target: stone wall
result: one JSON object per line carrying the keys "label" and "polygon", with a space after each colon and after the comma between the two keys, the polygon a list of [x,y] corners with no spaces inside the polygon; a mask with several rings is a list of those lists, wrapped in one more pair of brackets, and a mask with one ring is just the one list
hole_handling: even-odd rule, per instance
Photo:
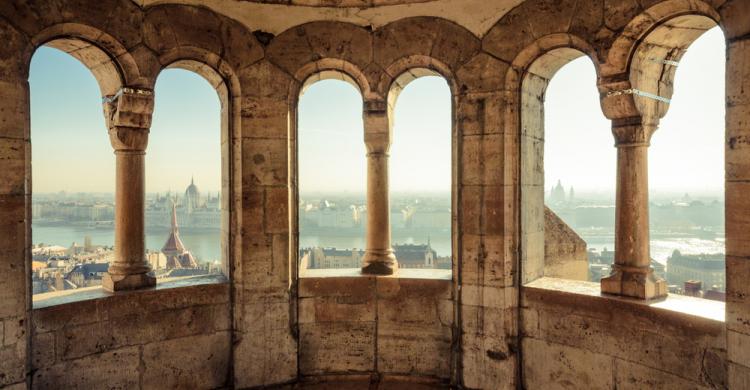
{"label": "stone wall", "polygon": [[404,376],[419,378],[428,383],[449,384],[451,377],[452,338],[454,319],[454,307],[451,280],[439,280],[366,277],[341,277],[337,278],[301,278],[299,291],[300,375],[309,380],[316,376],[377,373],[381,377]]}
{"label": "stone wall", "polygon": [[[524,1],[504,9],[490,28],[469,28],[436,16],[409,17],[373,27],[364,19],[359,23],[342,22],[321,6],[317,19],[270,35],[274,18],[257,17],[258,25],[248,25],[209,7],[167,4],[143,6],[130,0],[64,0],[32,2],[15,0],[0,2],[0,269],[0,388],[60,381],[96,385],[104,376],[72,377],[61,374],[64,367],[76,369],[96,359],[107,367],[134,367],[144,388],[152,374],[181,381],[177,368],[164,375],[149,371],[171,367],[146,363],[162,359],[157,348],[176,351],[189,367],[199,367],[205,387],[221,383],[240,388],[295,382],[299,376],[373,372],[389,375],[413,375],[469,388],[516,388],[520,379],[536,383],[557,370],[554,366],[527,367],[546,352],[573,356],[569,363],[592,362],[604,372],[616,372],[611,382],[634,383],[654,377],[667,386],[721,384],[721,370],[711,368],[715,360],[727,364],[726,382],[730,388],[750,388],[750,288],[746,282],[750,269],[750,203],[746,198],[750,156],[747,139],[750,117],[750,3],[744,0]],[[596,65],[604,115],[615,121],[665,110],[631,94],[607,95],[634,87],[629,67],[640,42],[674,16],[697,15],[721,25],[727,39],[727,298],[726,345],[722,331],[698,318],[682,316],[685,326],[656,314],[660,324],[649,324],[642,311],[609,302],[609,298],[566,297],[561,307],[597,320],[577,326],[553,322],[561,309],[548,305],[557,298],[522,292],[520,286],[542,275],[533,259],[521,258],[529,241],[543,242],[537,228],[544,209],[532,194],[544,187],[538,181],[544,140],[541,107],[545,86],[558,68],[576,55],[588,55]],[[106,96],[123,87],[152,89],[160,70],[189,63],[222,91],[224,181],[228,192],[225,254],[229,286],[217,287],[230,296],[224,301],[181,301],[188,289],[146,291],[32,311],[29,282],[31,175],[28,69],[33,51],[42,44],[58,42],[88,65]],[[453,94],[453,279],[449,289],[444,281],[385,279],[297,280],[296,185],[296,105],[301,87],[316,75],[345,74],[358,85],[366,107],[387,107],[400,75],[424,68],[446,78]],[[173,339],[127,327],[112,334],[102,326],[113,318],[131,321],[133,306],[148,312],[160,307],[165,316],[147,315],[145,329],[183,327],[186,316],[195,319],[192,330]],[[226,345],[227,330],[232,334],[229,361],[207,360],[208,345]],[[205,316],[206,307],[229,307],[230,325]],[[632,333],[649,325],[675,336],[642,338]],[[711,365],[696,366],[697,349],[684,349],[686,341],[695,339]],[[582,384],[590,374],[580,365],[565,372],[577,375],[570,383]],[[94,334],[79,345],[66,343],[68,334],[77,337],[88,328]],[[329,341],[350,338],[361,354]],[[695,36],[668,25],[666,37]],[[334,363],[323,358],[341,352],[347,358]],[[77,310],[95,315],[81,324]],[[229,367],[223,382],[217,370],[222,363]],[[418,329],[427,330],[420,343],[413,340]],[[437,309],[423,312],[418,306],[435,303]],[[616,326],[594,333],[605,321]],[[610,346],[630,347],[624,356]],[[649,360],[653,350],[665,363]],[[538,328],[529,324],[534,315],[540,320]],[[107,307],[120,307],[122,318]]]}
{"label": "stone wall", "polygon": [[32,320],[31,388],[40,389],[63,388],[135,388],[152,389],[175,388],[220,388],[230,384],[231,354],[231,320],[228,283],[162,289],[61,304],[35,309]]}
{"label": "stone wall", "polygon": [[544,269],[544,276],[576,280],[588,281],[589,272],[588,267],[588,256],[586,243],[581,237],[550,209],[545,206],[544,211],[544,258],[545,262]]}
{"label": "stone wall", "polygon": [[[522,321],[523,382],[526,389],[579,389],[583,388],[602,389],[669,389],[673,388],[718,389],[727,387],[727,344],[724,323],[720,320],[704,318],[644,303],[598,296],[598,283],[568,281],[544,278],[523,289],[521,317]],[[706,305],[697,298],[685,298],[684,305]],[[721,311],[723,304],[710,302]]]}

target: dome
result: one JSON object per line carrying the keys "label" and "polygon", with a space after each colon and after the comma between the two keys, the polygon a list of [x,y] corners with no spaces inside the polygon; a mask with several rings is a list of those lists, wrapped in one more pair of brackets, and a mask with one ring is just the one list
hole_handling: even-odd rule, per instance
{"label": "dome", "polygon": [[185,205],[190,209],[196,209],[202,207],[202,201],[199,189],[194,183],[194,179],[191,177],[191,182],[189,186],[185,189]]}
{"label": "dome", "polygon": [[185,195],[186,198],[189,197],[197,199],[200,195],[198,188],[194,183],[194,179],[192,178],[191,177],[191,182],[189,186],[186,188]]}

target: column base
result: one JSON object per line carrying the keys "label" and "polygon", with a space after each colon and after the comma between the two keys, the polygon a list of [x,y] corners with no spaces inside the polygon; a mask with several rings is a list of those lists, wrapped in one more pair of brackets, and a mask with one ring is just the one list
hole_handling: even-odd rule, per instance
{"label": "column base", "polygon": [[362,274],[373,275],[393,275],[398,269],[398,263],[393,251],[389,249],[390,250],[380,251],[367,250],[364,256],[363,261],[364,264],[361,270]]}
{"label": "column base", "polygon": [[650,267],[644,268],[626,267],[615,265],[611,275],[601,279],[601,292],[605,294],[609,294],[636,298],[641,299],[652,299],[664,297],[668,295],[666,280],[654,276],[653,271]]}
{"label": "column base", "polygon": [[152,272],[147,273],[131,274],[118,275],[120,274],[112,274],[108,273],[103,276],[102,281],[102,287],[106,290],[113,292],[118,291],[132,290],[153,287],[156,285],[156,278]]}

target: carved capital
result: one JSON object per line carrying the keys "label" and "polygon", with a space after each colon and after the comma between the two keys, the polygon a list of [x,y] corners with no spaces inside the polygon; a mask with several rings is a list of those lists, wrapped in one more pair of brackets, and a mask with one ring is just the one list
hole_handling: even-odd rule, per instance
{"label": "carved capital", "polygon": [[369,101],[365,103],[365,110],[363,114],[364,134],[365,143],[368,153],[388,153],[392,139],[392,127],[389,120],[387,106],[383,101]]}
{"label": "carved capital", "polygon": [[651,137],[657,127],[657,124],[651,123],[644,123],[643,118],[638,116],[636,117],[616,119],[612,121],[612,132],[615,139],[615,146],[619,147],[638,146],[649,146]]}
{"label": "carved capital", "polygon": [[130,88],[123,88],[116,94],[104,98],[104,109],[112,147],[117,151],[144,151],[147,145],[149,132],[154,105],[153,91]]}
{"label": "carved capital", "polygon": [[611,120],[640,116],[633,94],[624,92],[632,90],[630,82],[626,80],[615,80],[600,81],[598,87],[600,94],[600,102],[604,116]]}

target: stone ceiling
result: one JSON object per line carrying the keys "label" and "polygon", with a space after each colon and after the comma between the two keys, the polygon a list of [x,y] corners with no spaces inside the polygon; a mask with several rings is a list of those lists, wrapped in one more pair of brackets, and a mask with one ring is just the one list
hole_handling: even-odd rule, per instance
{"label": "stone ceiling", "polygon": [[377,28],[399,19],[414,16],[429,16],[442,17],[462,25],[478,36],[482,37],[497,20],[524,0],[132,0],[137,4],[144,6],[159,4],[178,4],[201,5],[241,22],[253,30],[262,30],[276,35],[291,27],[308,22],[320,20],[330,20],[354,23],[359,25]]}

